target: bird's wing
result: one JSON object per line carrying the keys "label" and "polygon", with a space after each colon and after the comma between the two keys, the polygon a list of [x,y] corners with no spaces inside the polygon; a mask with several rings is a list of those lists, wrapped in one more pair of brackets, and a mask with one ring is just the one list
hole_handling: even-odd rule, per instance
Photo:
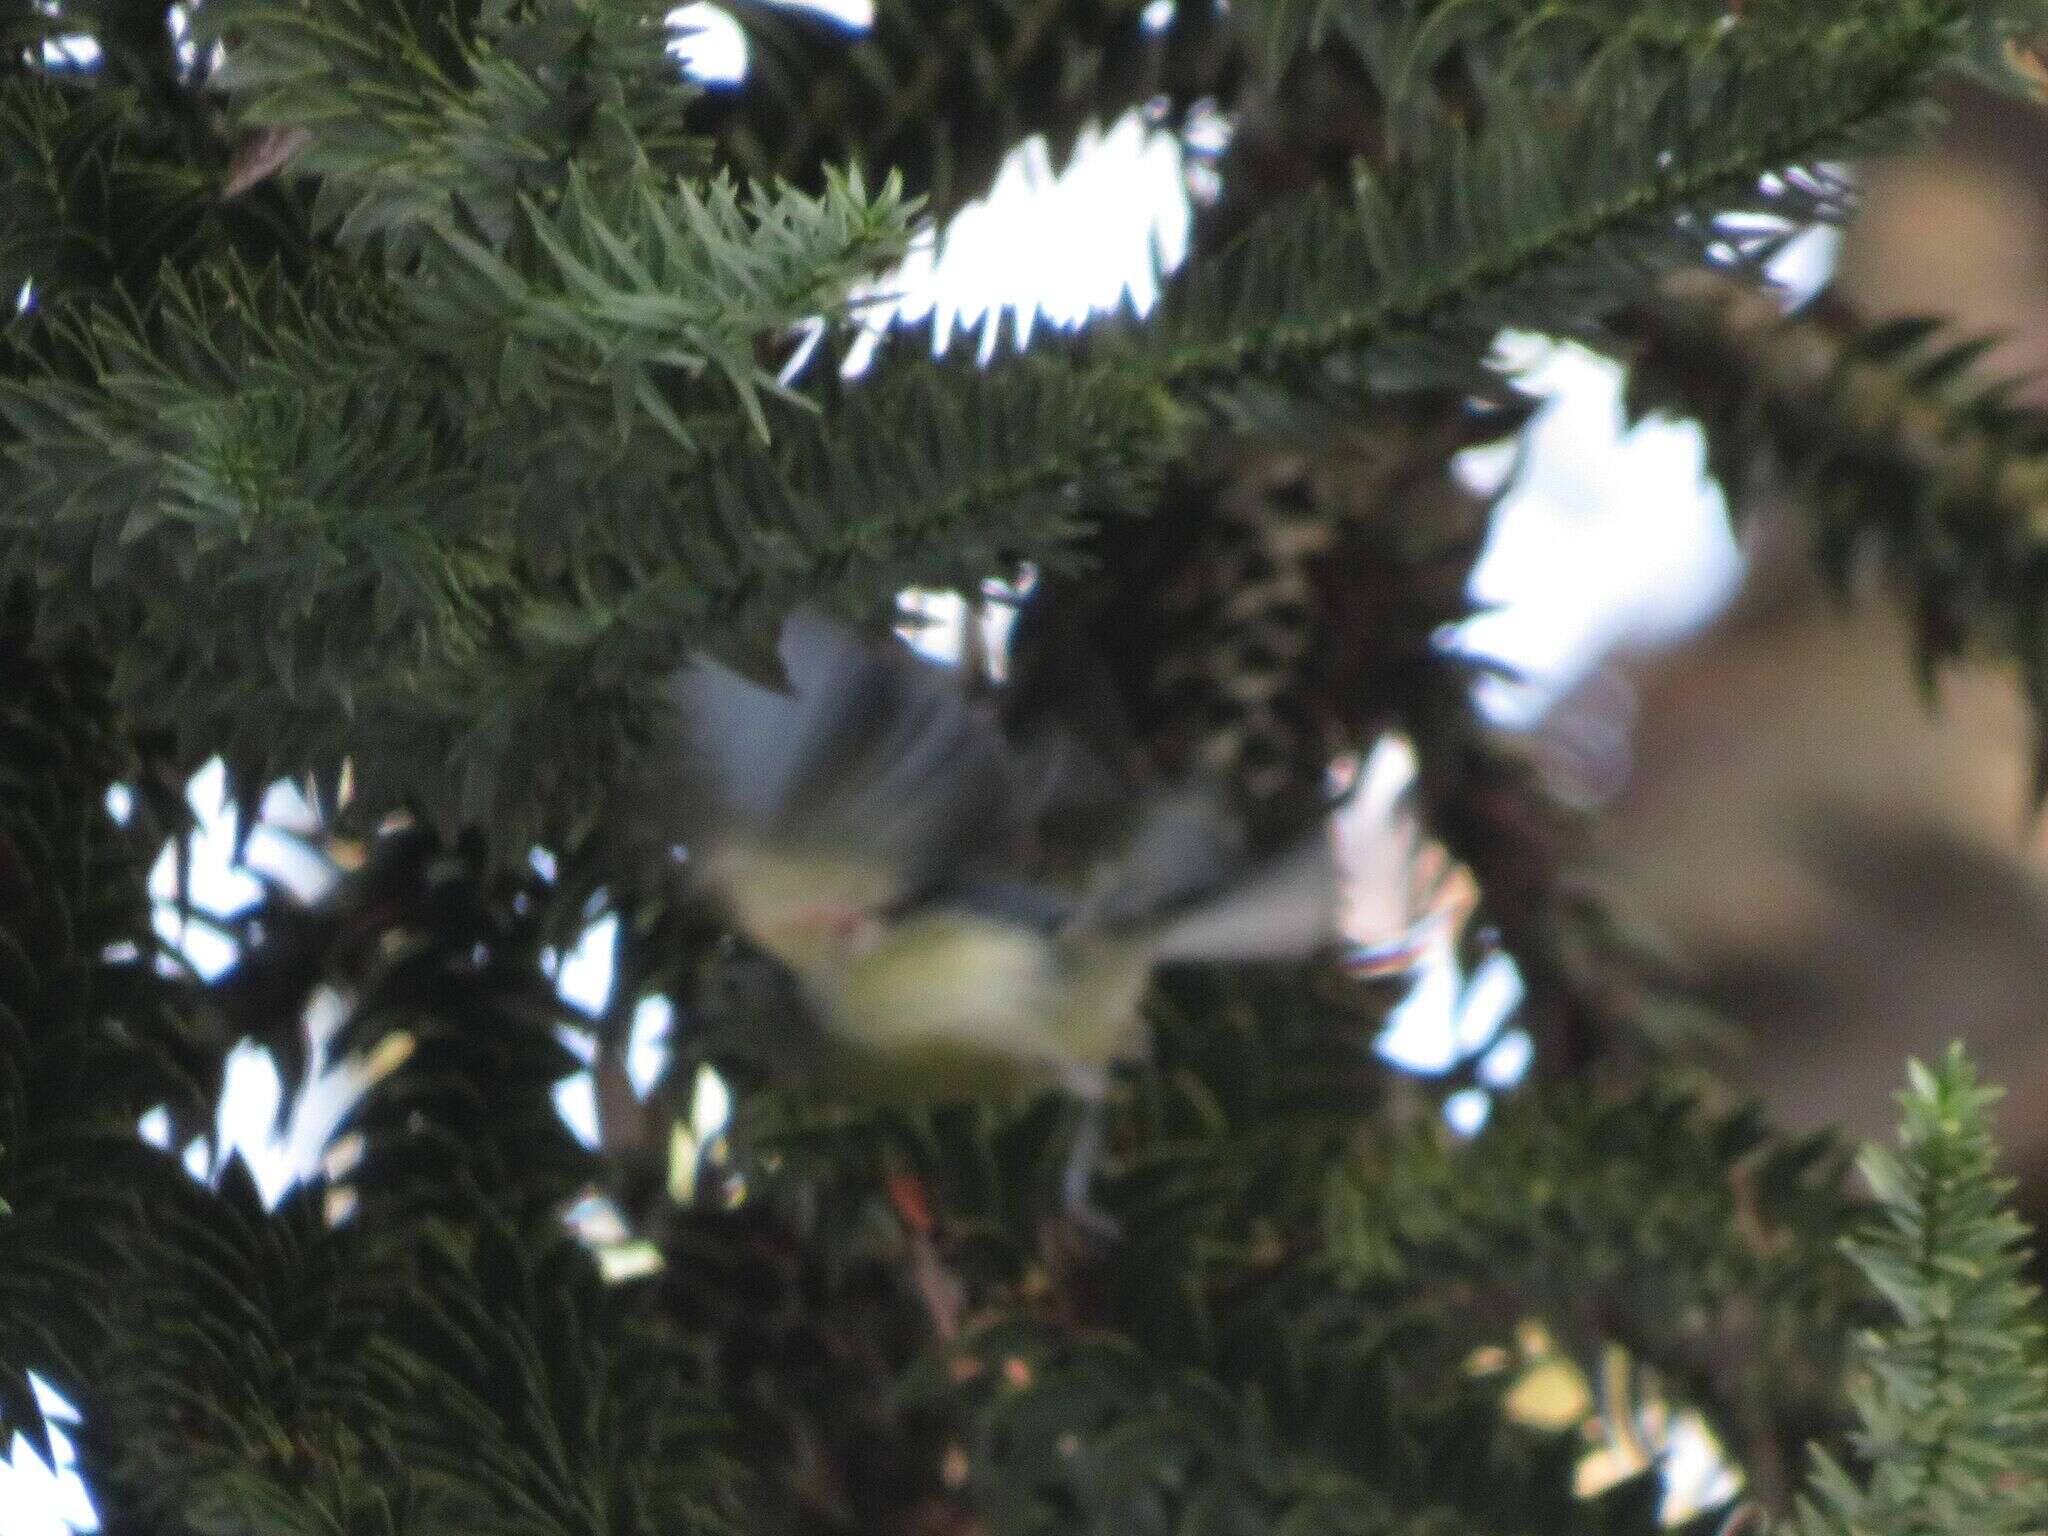
{"label": "bird's wing", "polygon": [[785,626],[781,650],[791,689],[785,695],[751,682],[715,662],[700,659],[681,672],[675,688],[691,747],[701,758],[721,808],[765,839],[875,858],[897,872],[904,890],[915,890],[953,869],[1003,862],[1018,837],[1016,769],[995,721],[964,692],[954,674],[893,641],[871,641],[817,614],[794,614]]}
{"label": "bird's wing", "polygon": [[1246,870],[1243,876],[1159,921],[1149,949],[1157,961],[1215,961],[1305,958],[1338,938],[1339,877],[1334,840],[1326,826],[1289,852]]}
{"label": "bird's wing", "polygon": [[969,875],[937,887],[929,893],[926,905],[941,910],[955,910],[971,916],[1018,925],[1049,936],[1068,926],[1075,917],[1079,899],[1071,892],[1049,883],[991,874]]}
{"label": "bird's wing", "polygon": [[1130,833],[1091,891],[1081,920],[1091,926],[1114,928],[1149,921],[1219,890],[1247,869],[1246,832],[1242,819],[1232,814],[1220,789],[1189,785],[1170,793],[1151,796],[1134,809]]}

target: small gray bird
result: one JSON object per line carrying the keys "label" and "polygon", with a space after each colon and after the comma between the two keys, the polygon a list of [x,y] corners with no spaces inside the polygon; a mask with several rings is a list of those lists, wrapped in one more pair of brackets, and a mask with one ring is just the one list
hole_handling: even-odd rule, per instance
{"label": "small gray bird", "polygon": [[1197,784],[1121,799],[1078,740],[1049,731],[1026,745],[1013,742],[954,672],[892,638],[870,639],[808,611],[786,622],[779,651],[790,687],[779,692],[705,659],[683,668],[673,684],[680,733],[666,816],[692,875],[722,903],[736,929],[798,978],[832,1047],[820,1079],[852,1096],[891,1103],[982,1096],[1056,1086],[1098,1103],[1115,1059],[1144,1049],[1137,1004],[1158,963],[1307,956],[1336,935],[1338,882],[1328,831],[1276,859],[1252,857],[1222,795]]}

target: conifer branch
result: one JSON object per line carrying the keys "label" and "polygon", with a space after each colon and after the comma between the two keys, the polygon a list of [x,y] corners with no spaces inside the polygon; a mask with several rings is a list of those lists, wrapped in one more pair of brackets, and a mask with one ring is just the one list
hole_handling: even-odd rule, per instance
{"label": "conifer branch", "polygon": [[2039,1531],[2048,1502],[2048,1382],[2038,1290],[2023,1280],[2027,1231],[2006,1205],[2012,1184],[1997,1176],[1988,1110],[1999,1090],[1983,1087],[1959,1043],[1935,1070],[1912,1063],[1898,1150],[1870,1147],[1861,1166],[1882,1207],[1881,1217],[1844,1247],[1892,1315],[1860,1342],[1860,1374],[1851,1394],[1862,1428],[1852,1437],[1859,1474],[1823,1449],[1795,1529],[1801,1536],[1955,1536]]}
{"label": "conifer branch", "polygon": [[[1329,1169],[1354,1153],[1365,1117],[1390,1113],[1393,1090],[1363,1049],[1377,1012],[1355,993],[1289,972],[1174,977],[1155,1004],[1156,1060],[1130,1070],[1131,1115],[1111,1133],[1118,1151],[1102,1194],[1123,1230],[1116,1250],[1076,1273],[1032,1265],[988,1283],[992,1194],[976,1190],[979,1161],[949,1137],[927,1163],[940,1240],[972,1280],[968,1327],[917,1364],[900,1389],[912,1406],[940,1412],[959,1436],[954,1469],[995,1530],[1173,1531],[1206,1519],[1225,1529],[1520,1536],[1555,1531],[1647,1532],[1656,1528],[1654,1479],[1636,1478],[1592,1500],[1577,1497],[1569,1473],[1583,1442],[1514,1426],[1498,1411],[1497,1388],[1465,1369],[1474,1335],[1469,1316],[1447,1301],[1465,1272],[1419,1275],[1412,1284],[1363,1281],[1347,1270],[1324,1213]],[[1014,1167],[1030,1118],[1001,1130],[999,1167]]]}
{"label": "conifer branch", "polygon": [[[33,276],[47,301],[7,326],[0,576],[36,587],[0,654],[0,1430],[35,1421],[21,1368],[47,1366],[86,1411],[78,1443],[109,1529],[525,1536],[834,1528],[1325,1531],[1377,1536],[1653,1530],[1654,1478],[1580,1501],[1567,1477],[1580,1443],[1516,1426],[1466,1360],[1485,1331],[1542,1311],[1577,1345],[1618,1337],[1715,1418],[1765,1487],[1827,1386],[1854,1293],[1826,1249],[1845,1207],[1819,1158],[1655,1093],[1617,1105],[1535,1089],[1470,1146],[1371,1132],[1409,1102],[1372,1061],[1385,998],[1296,976],[1169,977],[1153,1058],[1122,1077],[1098,1191],[1124,1232],[1104,1253],[1065,1255],[1041,1231],[1062,1117],[1053,1103],[731,1136],[718,1176],[738,1211],[664,1211],[662,1281],[607,1289],[557,1220],[566,1197],[609,1176],[554,1117],[548,1089],[573,1066],[539,950],[582,905],[509,867],[539,836],[580,832],[658,719],[659,683],[690,646],[756,659],[792,606],[864,611],[905,585],[965,584],[1029,558],[1057,572],[1085,523],[1139,500],[1219,413],[1292,428],[1419,381],[1494,396],[1481,359],[1502,323],[1588,336],[1674,269],[1722,261],[1720,212],[1833,213],[1839,189],[1799,167],[1876,142],[2019,6],[1753,0],[1731,25],[1713,0],[1464,0],[1324,8],[1381,95],[1430,79],[1354,196],[1293,198],[1355,153],[1317,157],[1226,260],[1198,256],[1160,316],[976,370],[903,355],[855,384],[780,368],[794,326],[820,316],[828,357],[854,285],[902,249],[907,210],[826,162],[845,157],[955,200],[1027,126],[1063,142],[1086,113],[1162,88],[1169,113],[1245,67],[1243,19],[1191,4],[1161,32],[1133,0],[888,5],[872,38],[826,43],[788,13],[745,4],[765,88],[721,101],[677,86],[660,15],[641,1],[206,0],[197,42],[224,41],[228,113],[173,66],[160,7],[84,0],[37,22],[0,0],[7,46],[73,20],[110,46],[104,75],[54,77],[0,58],[0,273]],[[225,747],[243,800],[279,773],[354,761],[355,815],[420,811],[323,904],[261,903],[200,1033],[153,965],[139,854],[99,810],[134,719],[196,761]],[[1885,1289],[1913,1304],[1860,1406],[1947,1519],[2039,1503],[2037,1340],[1978,1337],[2015,1316],[2011,1242],[1954,1222],[1978,1165],[1949,1158],[1940,1243],[1897,1253]],[[1466,671],[1448,660],[1375,676],[1358,718],[1405,720],[1423,755],[1423,793],[1531,979],[1602,1019],[1642,1015],[1564,874],[1565,831],[1473,714]],[[135,1115],[171,1100],[181,1140],[234,1033],[270,1042],[295,1080],[309,995],[341,994],[341,1052],[406,1050],[348,1121],[365,1148],[347,1190],[305,1188],[273,1214],[234,1170],[215,1191],[136,1140]],[[726,1010],[758,1042],[790,994],[691,993],[685,1059]],[[875,1149],[916,1168],[919,1202],[879,1198]],[[914,1253],[959,1290],[942,1323],[905,1269]],[[1879,357],[1898,396],[1942,395],[1904,350]],[[1916,455],[1948,447],[1939,412],[1903,435]],[[724,1451],[778,1486],[743,1489]],[[706,175],[720,151],[750,182]]]}
{"label": "conifer branch", "polygon": [[1836,209],[1841,196],[1825,176],[1799,174],[1764,183],[1768,174],[1865,150],[1898,134],[1948,55],[1951,31],[1941,20],[1911,13],[1801,37],[1726,31],[1707,49],[1676,64],[1639,58],[1632,74],[1609,73],[1600,92],[1562,123],[1501,100],[1479,130],[1440,129],[1402,165],[1400,181],[1386,185],[1362,174],[1349,208],[1316,198],[1274,220],[1213,271],[1191,275],[1138,343],[1165,382],[1194,393],[1247,377],[1299,387],[1364,386],[1375,378],[1466,380],[1496,328],[1541,316],[1544,330],[1582,335],[1663,269],[1696,263],[1717,241],[1743,247],[1716,216],[1737,212],[1804,220]]}
{"label": "conifer branch", "polygon": [[[366,800],[415,799],[451,824],[478,820],[503,828],[514,855],[549,805],[570,821],[595,805],[644,689],[686,644],[743,645],[797,601],[858,609],[905,585],[970,579],[1013,558],[1056,559],[1091,480],[1104,500],[1145,471],[1172,419],[1165,407],[1121,378],[1033,359],[989,374],[934,365],[823,398],[823,412],[782,410],[770,443],[747,442],[728,406],[717,454],[687,452],[651,423],[621,447],[608,389],[579,418],[559,391],[505,405],[495,375],[467,378],[447,355],[423,354],[391,289],[363,281],[293,284],[233,272],[203,286],[169,280],[160,312],[143,323],[105,313],[65,331],[97,387],[49,375],[0,385],[16,477],[4,515],[5,562],[155,596],[123,611],[122,702],[209,754],[288,774],[356,755]],[[502,776],[509,741],[521,738],[564,746],[529,758],[525,782]],[[57,601],[45,622],[69,632],[107,615]]]}
{"label": "conifer branch", "polygon": [[1475,668],[1467,659],[1439,652],[1400,703],[1399,719],[1417,748],[1417,790],[1428,826],[1479,881],[1482,921],[1494,926],[1530,990],[1524,1016],[1538,1042],[1538,1074],[1569,1079],[1599,1061],[1659,1060],[1684,1047],[1713,1043],[1726,1024],[1690,998],[1672,957],[1648,936],[1632,930],[1613,894],[1588,877],[1584,857],[1592,824],[1588,812],[1559,799],[1525,744],[1486,719],[1474,698]]}
{"label": "conifer branch", "polygon": [[109,1528],[259,1529],[306,1535],[359,1530],[395,1536],[482,1532],[518,1536],[602,1536],[620,1530],[731,1531],[738,1487],[689,1350],[650,1322],[644,1297],[604,1289],[591,1259],[558,1227],[518,1228],[487,1220],[472,1228],[329,1226],[317,1187],[300,1187],[277,1212],[265,1212],[248,1177],[231,1166],[217,1194],[189,1181],[126,1245],[109,1333],[127,1347],[98,1354],[76,1391],[84,1420],[76,1432]]}
{"label": "conifer branch", "polygon": [[[1401,0],[1389,5],[1366,0],[1253,0],[1244,25],[1256,37],[1270,70],[1330,39],[1359,52],[1390,96],[1428,90],[1453,62],[1462,61],[1456,73],[1483,79],[1511,73],[1527,78],[1537,61],[1574,61],[1570,67],[1647,46],[1687,53],[1732,30],[1788,35],[1898,12],[1880,0],[1857,0],[1822,11],[1796,0],[1626,0]],[[2035,0],[1940,0],[1920,7],[1923,16],[1948,18],[1957,29],[1957,62],[2011,89],[2021,87],[2007,45],[2038,34],[2042,17]]]}
{"label": "conifer branch", "polygon": [[2011,655],[2018,661],[2039,722],[2048,717],[2048,413],[2014,399],[2012,385],[1983,379],[1973,368],[1986,343],[1946,338],[1933,320],[1865,326],[1827,298],[1788,318],[1772,295],[1736,283],[1688,277],[1630,318],[1645,348],[1630,381],[1634,408],[1673,407],[1699,417],[1707,427],[1711,466],[1737,502],[1759,468],[1767,464],[1814,508],[1817,553],[1830,578],[1847,590],[1865,555],[1878,554],[1914,616],[1920,673],[1931,689],[1939,664],[1973,653]]}
{"label": "conifer branch", "polygon": [[[767,447],[727,446],[738,423],[722,390],[775,391],[752,347],[901,238],[891,207],[837,194],[741,205],[731,193],[650,208],[644,160],[618,165],[618,204],[579,197],[585,171],[467,166],[459,179],[498,187],[504,220],[407,213],[409,247],[438,254],[415,272],[261,284],[237,274],[170,283],[140,323],[105,311],[68,330],[85,379],[18,381],[7,390],[17,569],[95,573],[110,590],[151,592],[126,623],[120,698],[244,759],[295,772],[357,750],[365,789],[423,799],[438,820],[489,821],[515,840],[536,831],[543,802],[572,820],[593,805],[611,750],[506,771],[509,742],[534,739],[540,722],[580,721],[556,737],[615,746],[657,670],[706,637],[757,636],[778,603],[864,604],[888,581],[925,584],[1001,558],[1052,558],[1067,541],[1089,476],[1132,484],[1170,444],[1169,392],[1212,406],[1258,387],[1355,387],[1392,367],[1467,382],[1494,324],[1540,314],[1564,330],[1597,318],[1641,274],[1699,251],[1685,211],[1788,157],[1822,152],[1908,93],[1931,62],[1938,30],[1898,23],[1823,49],[1811,41],[1721,47],[1675,79],[1645,78],[1578,120],[1552,150],[1508,115],[1406,167],[1400,196],[1365,185],[1348,215],[1312,201],[1278,237],[1190,284],[1157,325],[1094,349],[1103,364],[1007,363],[969,389],[966,372],[932,373],[783,425]],[[302,16],[262,13],[241,45],[253,112],[284,111],[293,69],[338,69]],[[457,78],[398,22],[342,11],[350,48],[386,48],[399,71]],[[323,185],[372,187],[389,123],[336,132]],[[725,273],[731,285],[695,310],[672,290],[690,274]],[[187,585],[245,596],[222,614],[186,601]],[[706,396],[686,376],[708,367],[728,375]],[[1815,201],[1796,178],[1769,205]],[[1003,421],[997,432],[961,412],[965,400]]]}
{"label": "conifer branch", "polygon": [[86,1416],[78,1432],[95,1479],[94,1495],[108,1523],[223,1525],[256,1512],[287,1533],[349,1528],[335,1517],[380,1503],[370,1466],[390,1451],[383,1427],[394,1406],[377,1401],[365,1358],[396,1272],[353,1233],[325,1229],[317,1190],[303,1189],[274,1215],[266,1212],[245,1169],[231,1165],[217,1194],[188,1179],[160,1154],[180,1183],[123,1242],[116,1284],[106,1305],[109,1346],[88,1359],[80,1380],[65,1385]]}
{"label": "conifer branch", "polygon": [[124,830],[106,812],[107,787],[119,776],[134,778],[135,757],[107,702],[105,666],[84,651],[42,654],[28,642],[24,605],[10,592],[0,603],[0,944],[0,1199],[8,1208],[0,1218],[0,1438],[22,1430],[47,1455],[45,1427],[24,1375],[33,1368],[74,1380],[106,1326],[102,1308],[119,1267],[114,1254],[144,1205],[174,1191],[184,1174],[136,1137],[136,1117],[162,1102],[176,1125],[189,1127],[210,1110],[219,1066],[180,986],[160,975],[143,880],[149,854],[146,815]]}
{"label": "conifer branch", "polygon": [[1241,1393],[1202,1372],[1165,1368],[1122,1339],[1098,1337],[1067,1342],[1029,1329],[994,1329],[976,1339],[955,1370],[968,1384],[950,1389],[954,1413],[972,1425],[964,1458],[970,1494],[1002,1530],[1169,1531],[1188,1527],[1251,1531],[1284,1530],[1344,1536],[1437,1536],[1485,1530],[1444,1509],[1404,1510],[1363,1477],[1295,1448],[1250,1392]]}
{"label": "conifer branch", "polygon": [[486,7],[468,26],[453,26],[431,7],[414,8],[400,0],[339,0],[313,8],[262,0],[223,0],[194,10],[191,36],[202,51],[220,43],[227,55],[212,84],[232,96],[241,125],[258,130],[305,130],[309,137],[292,159],[294,173],[320,177],[314,220],[349,248],[381,235],[401,261],[429,229],[464,228],[494,247],[511,236],[523,197],[549,204],[563,193],[569,168],[579,166],[600,183],[662,181],[692,168],[699,156],[680,126],[688,91],[668,53],[663,7],[632,0],[546,0],[535,5]]}
{"label": "conifer branch", "polygon": [[590,1256],[559,1230],[486,1222],[471,1235],[428,1242],[416,1258],[420,1306],[386,1320],[386,1337],[375,1351],[375,1370],[385,1403],[404,1405],[401,1444],[408,1467],[425,1488],[441,1490],[483,1530],[605,1536],[620,1528],[721,1536],[740,1528],[744,1485],[728,1452],[722,1418],[703,1393],[698,1351],[653,1311],[651,1292],[605,1287]]}
{"label": "conifer branch", "polygon": [[337,1124],[336,1139],[352,1147],[347,1166],[327,1173],[358,1221],[406,1229],[435,1218],[463,1224],[488,1208],[504,1218],[544,1220],[601,1177],[599,1161],[579,1145],[553,1104],[552,1090],[581,1065],[560,1032],[584,1021],[561,1001],[547,973],[544,950],[571,943],[582,922],[531,869],[489,872],[478,837],[450,846],[417,826],[387,830],[369,841],[361,864],[310,905],[278,887],[229,923],[244,955],[210,995],[233,1034],[269,1049],[285,1082],[298,1086],[309,1076],[309,1016],[318,1005],[339,1013],[325,1039],[325,1060],[357,1096]]}
{"label": "conifer branch", "polygon": [[75,289],[102,287],[117,258],[96,227],[107,192],[108,160],[117,153],[120,122],[126,103],[114,92],[96,92],[76,102],[49,82],[23,76],[0,76],[0,290],[10,297],[0,335],[26,329],[26,319],[13,312],[13,299],[32,281],[39,283],[45,304]]}
{"label": "conifer branch", "polygon": [[482,242],[449,230],[430,237],[443,266],[428,281],[400,281],[398,299],[417,326],[410,342],[461,370],[496,376],[497,403],[552,412],[576,409],[580,399],[607,398],[617,439],[627,441],[645,420],[689,449],[703,446],[680,412],[718,420],[719,396],[678,404],[678,382],[709,378],[731,392],[761,437],[768,436],[759,398],[764,392],[795,400],[763,358],[776,341],[819,316],[844,313],[851,286],[901,255],[910,240],[907,216],[893,179],[871,198],[858,180],[827,173],[825,189],[816,199],[790,189],[741,191],[721,177],[700,190],[684,180],[659,190],[640,186],[617,213],[605,207],[581,172],[571,168],[563,195],[547,213],[523,201],[524,231],[536,249],[531,272],[523,272]]}
{"label": "conifer branch", "polygon": [[[164,266],[187,267],[207,251],[241,249],[259,261],[297,246],[298,233],[287,202],[276,196],[229,208],[214,198],[209,167],[226,164],[225,147],[197,126],[145,107],[145,98],[95,74],[74,82],[0,70],[0,287],[0,340],[33,350],[40,319],[75,302],[146,299]],[[15,307],[27,284],[33,303],[23,312]]]}
{"label": "conifer branch", "polygon": [[1329,1183],[1328,1238],[1337,1265],[1360,1280],[1419,1287],[1468,1309],[1468,1325],[1506,1332],[1528,1317],[1540,1318],[1595,1372],[1602,1346],[1619,1342],[1678,1399],[1700,1408],[1751,1481],[1751,1497],[1778,1508],[1788,1496],[1789,1457],[1832,1417],[1842,1351],[1858,1311],[1853,1279],[1830,1246],[1856,1212],[1842,1188],[1843,1161],[1822,1142],[1771,1140],[1754,1109],[1711,1115],[1681,1092],[1655,1084],[1625,1097],[1605,1099],[1582,1087],[1543,1087],[1500,1102],[1482,1134],[1460,1144],[1438,1124],[1380,1132],[1342,1164]]}
{"label": "conifer branch", "polygon": [[814,187],[821,166],[851,165],[894,172],[941,219],[987,189],[1007,151],[1032,134],[1045,136],[1055,167],[1064,162],[1081,129],[1091,122],[1106,125],[1136,107],[1159,101],[1170,124],[1201,98],[1226,98],[1236,83],[1240,63],[1235,30],[1216,7],[1184,5],[1163,26],[1147,22],[1145,0],[977,0],[967,4],[912,0],[880,0],[871,26],[855,34],[834,21],[768,0],[744,0],[730,8],[748,41],[749,79],[738,89],[708,91],[691,106],[690,124],[714,139],[721,159],[748,177],[786,179]]}

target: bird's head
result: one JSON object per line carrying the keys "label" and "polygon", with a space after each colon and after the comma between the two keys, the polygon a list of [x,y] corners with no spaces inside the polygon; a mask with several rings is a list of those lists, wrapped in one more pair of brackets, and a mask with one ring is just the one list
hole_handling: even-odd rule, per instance
{"label": "bird's head", "polygon": [[721,895],[739,932],[808,983],[821,983],[837,978],[878,943],[883,933],[883,914],[898,897],[897,882],[888,869],[834,852],[775,847],[743,839],[724,841],[706,854],[703,874]]}

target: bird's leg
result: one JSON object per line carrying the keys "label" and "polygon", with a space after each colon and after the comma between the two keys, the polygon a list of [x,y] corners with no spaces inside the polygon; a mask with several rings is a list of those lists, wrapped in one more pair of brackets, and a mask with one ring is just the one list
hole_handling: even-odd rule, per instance
{"label": "bird's leg", "polygon": [[1121,1235],[1119,1222],[1090,1202],[1091,1180],[1104,1150],[1106,1137],[1106,1106],[1101,1096],[1082,1097],[1074,1136],[1069,1148],[1061,1179],[1061,1215],[1082,1238],[1108,1243]]}

